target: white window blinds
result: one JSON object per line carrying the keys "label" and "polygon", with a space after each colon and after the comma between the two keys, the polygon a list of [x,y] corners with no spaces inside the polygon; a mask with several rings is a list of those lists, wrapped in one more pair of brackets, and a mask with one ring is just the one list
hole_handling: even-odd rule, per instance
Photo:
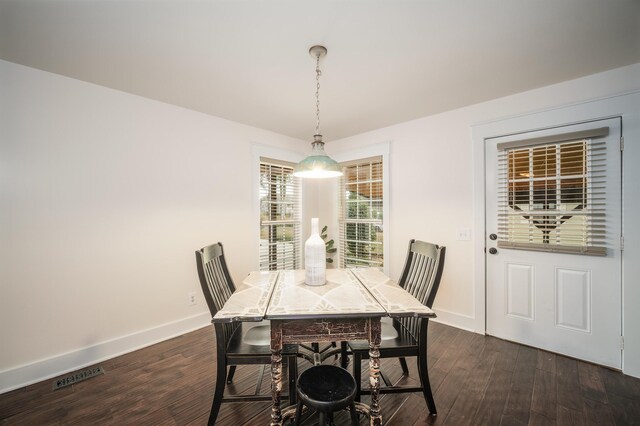
{"label": "white window blinds", "polygon": [[602,138],[608,135],[608,127],[590,130],[498,144],[498,247],[520,249],[596,255],[606,255],[607,240],[606,169],[606,141]]}
{"label": "white window blinds", "polygon": [[261,158],[260,165],[260,187],[259,191],[260,201],[260,270],[297,269],[301,267],[301,246],[300,242],[301,226],[301,214],[300,179],[293,176],[293,165],[269,159]]}
{"label": "white window blinds", "polygon": [[382,157],[376,157],[343,164],[343,175],[340,182],[339,200],[340,210],[339,220],[340,230],[340,256],[343,267],[373,266],[381,268],[384,264],[383,241],[383,208],[384,204],[383,181],[383,164]]}

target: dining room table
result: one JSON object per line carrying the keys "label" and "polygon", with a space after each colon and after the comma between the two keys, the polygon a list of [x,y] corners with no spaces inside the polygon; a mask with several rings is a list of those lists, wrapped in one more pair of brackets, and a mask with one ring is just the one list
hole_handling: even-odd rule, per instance
{"label": "dining room table", "polygon": [[369,385],[371,398],[369,404],[357,403],[355,410],[370,417],[370,425],[382,425],[379,396],[380,382],[379,346],[381,341],[381,317],[436,317],[435,313],[377,268],[355,268],[351,269],[327,269],[325,285],[313,286],[305,284],[305,270],[255,271],[246,276],[233,294],[213,318],[213,322],[252,321],[270,320],[271,376],[272,407],[270,425],[275,426],[282,425],[283,421],[294,416],[295,406],[281,407],[282,379],[282,348],[284,344],[294,344],[364,340],[369,341]]}

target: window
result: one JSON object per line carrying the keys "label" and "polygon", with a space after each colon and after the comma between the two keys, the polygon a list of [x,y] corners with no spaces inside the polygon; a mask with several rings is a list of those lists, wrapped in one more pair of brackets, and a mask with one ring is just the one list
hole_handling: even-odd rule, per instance
{"label": "window", "polygon": [[300,180],[293,176],[293,165],[278,161],[260,158],[260,186],[259,190],[260,204],[260,270],[296,269],[301,267],[301,258],[300,235],[301,231],[300,204]]}
{"label": "window", "polygon": [[[501,176],[498,215],[499,247],[601,255],[606,254],[605,243],[605,207],[603,202],[606,158],[604,141],[590,138],[577,139],[565,135],[568,140],[549,143],[533,143],[529,146],[518,143],[505,143],[499,150],[499,169]],[[562,139],[561,134],[555,139]]]}
{"label": "window", "polygon": [[339,224],[340,228],[340,251],[342,267],[350,267],[367,266],[384,267],[383,238],[383,209],[384,205],[383,176],[383,161],[381,156],[368,159],[360,160],[343,164],[344,175],[341,179]]}

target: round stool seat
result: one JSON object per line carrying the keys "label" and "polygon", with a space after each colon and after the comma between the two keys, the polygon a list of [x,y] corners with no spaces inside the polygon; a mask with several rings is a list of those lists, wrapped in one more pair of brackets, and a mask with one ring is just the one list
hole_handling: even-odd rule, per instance
{"label": "round stool seat", "polygon": [[338,366],[326,365],[316,365],[306,370],[298,377],[297,388],[298,395],[304,404],[318,411],[326,413],[330,413],[344,409],[352,405],[356,395],[356,384],[352,375],[346,370]]}

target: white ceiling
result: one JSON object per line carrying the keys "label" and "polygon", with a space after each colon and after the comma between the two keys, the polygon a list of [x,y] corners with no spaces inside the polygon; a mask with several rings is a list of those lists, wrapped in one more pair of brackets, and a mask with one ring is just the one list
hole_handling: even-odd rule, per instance
{"label": "white ceiling", "polygon": [[402,0],[270,1],[248,0],[226,1],[124,1],[0,0],[0,58],[296,137],[310,140],[315,128],[315,62],[306,52],[312,44],[324,44],[330,53],[322,62],[321,117],[325,141],[336,139],[471,104],[611,69],[640,61],[640,0]]}

